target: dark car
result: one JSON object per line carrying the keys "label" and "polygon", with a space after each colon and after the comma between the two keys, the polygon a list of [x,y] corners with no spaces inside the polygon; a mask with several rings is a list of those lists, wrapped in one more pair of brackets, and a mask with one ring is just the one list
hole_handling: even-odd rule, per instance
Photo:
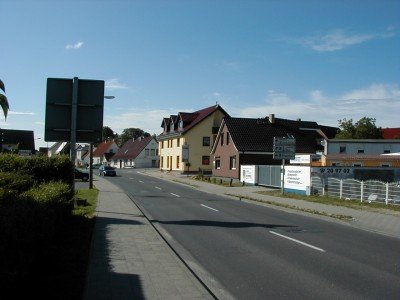
{"label": "dark car", "polygon": [[81,170],[75,168],[75,179],[80,179],[85,182],[89,180],[89,175],[88,173]]}
{"label": "dark car", "polygon": [[115,168],[114,168],[110,166],[104,166],[104,165],[99,167],[99,175],[102,176],[116,176],[116,173]]}

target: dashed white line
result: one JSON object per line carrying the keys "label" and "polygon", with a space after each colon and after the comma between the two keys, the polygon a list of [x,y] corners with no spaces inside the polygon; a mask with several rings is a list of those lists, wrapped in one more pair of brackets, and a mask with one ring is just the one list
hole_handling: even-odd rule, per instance
{"label": "dashed white line", "polygon": [[176,197],[181,197],[178,195],[173,193],[169,193],[172,195]]}
{"label": "dashed white line", "polygon": [[156,186],[155,187],[156,189],[161,190],[161,188]]}
{"label": "dashed white line", "polygon": [[219,212],[219,210],[213,208],[205,205],[203,204],[200,205],[211,210]]}
{"label": "dashed white line", "polygon": [[312,245],[306,243],[295,239],[281,234],[277,233],[273,231],[268,231],[273,234],[281,237],[292,241],[308,247],[318,251],[324,252],[326,251],[322,249]]}
{"label": "dashed white line", "polygon": [[141,180],[139,180],[140,183],[145,183]]}

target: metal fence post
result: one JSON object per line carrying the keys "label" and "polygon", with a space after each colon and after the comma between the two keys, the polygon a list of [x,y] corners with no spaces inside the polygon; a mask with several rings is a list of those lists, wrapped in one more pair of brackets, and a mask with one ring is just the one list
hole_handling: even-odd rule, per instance
{"label": "metal fence post", "polygon": [[389,193],[389,184],[387,181],[386,186],[386,194],[385,201],[386,205],[388,205]]}
{"label": "metal fence post", "polygon": [[344,180],[340,179],[340,185],[339,198],[342,199],[343,185],[343,181]]}
{"label": "metal fence post", "polygon": [[363,198],[364,186],[364,181],[361,181],[361,202],[363,202]]}

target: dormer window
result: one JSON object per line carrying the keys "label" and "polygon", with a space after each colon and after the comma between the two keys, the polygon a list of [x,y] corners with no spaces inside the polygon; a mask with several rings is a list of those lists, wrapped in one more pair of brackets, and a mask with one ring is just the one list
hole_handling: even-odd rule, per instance
{"label": "dormer window", "polygon": [[179,128],[179,129],[183,129],[183,122],[181,119],[179,122],[179,126],[178,124]]}
{"label": "dormer window", "polygon": [[174,130],[174,124],[172,121],[170,124],[170,132],[173,132]]}

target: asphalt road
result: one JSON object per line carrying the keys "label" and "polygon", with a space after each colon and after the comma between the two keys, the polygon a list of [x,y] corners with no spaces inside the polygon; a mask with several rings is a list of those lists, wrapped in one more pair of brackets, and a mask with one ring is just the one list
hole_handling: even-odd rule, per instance
{"label": "asphalt road", "polygon": [[120,187],[136,201],[153,223],[163,228],[184,250],[182,256],[194,261],[208,272],[225,290],[238,299],[360,299],[400,299],[400,276],[399,267],[400,239],[383,236],[336,223],[247,203],[197,191],[190,187],[139,174],[134,170],[118,170],[118,176],[107,178]]}

